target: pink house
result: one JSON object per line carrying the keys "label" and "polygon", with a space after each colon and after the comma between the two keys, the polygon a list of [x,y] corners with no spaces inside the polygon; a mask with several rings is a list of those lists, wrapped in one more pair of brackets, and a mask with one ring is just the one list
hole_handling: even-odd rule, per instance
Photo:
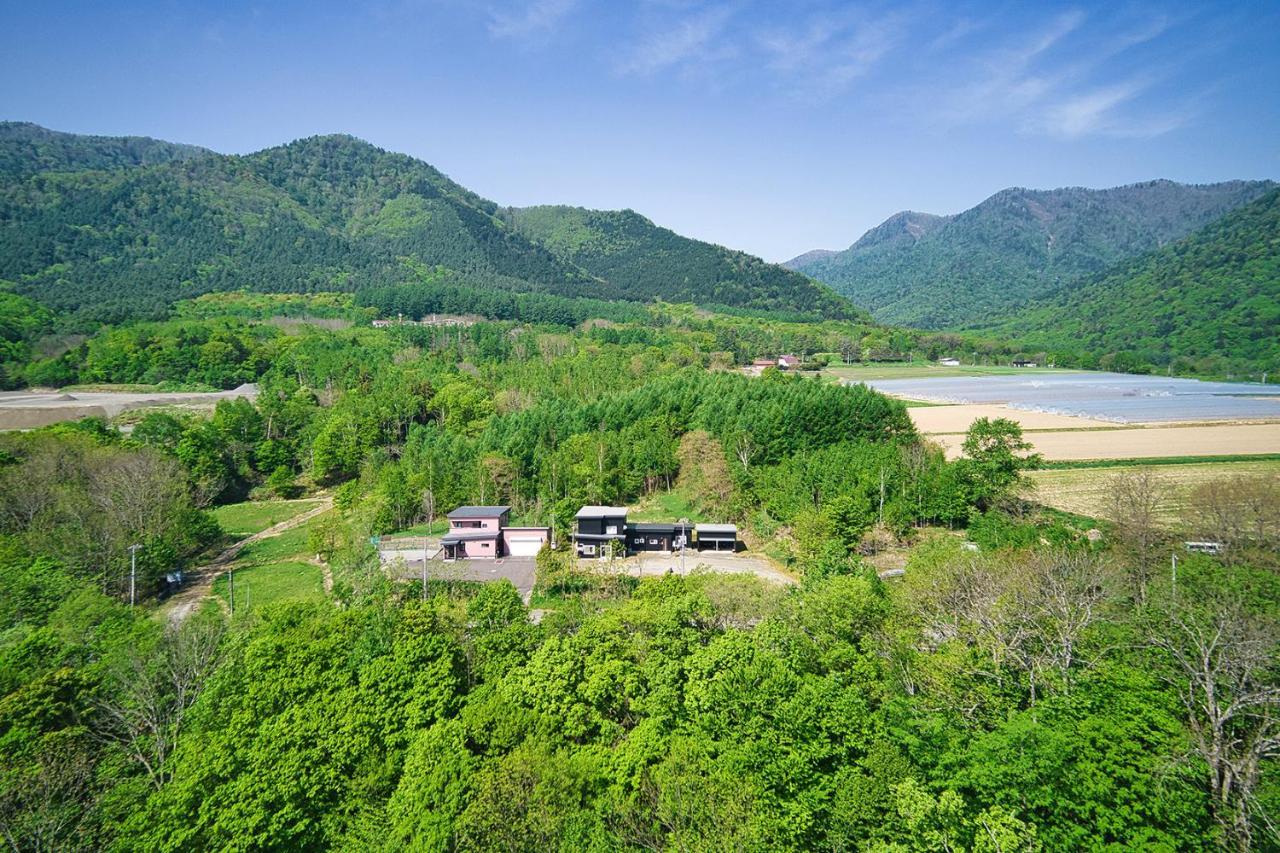
{"label": "pink house", "polygon": [[799,366],[801,362],[797,356],[788,354],[779,356],[777,360],[778,367],[782,369],[793,369]]}
{"label": "pink house", "polygon": [[510,506],[461,506],[449,513],[450,528],[441,541],[445,559],[491,559],[507,556],[535,556],[550,538],[550,529],[543,527],[508,527]]}

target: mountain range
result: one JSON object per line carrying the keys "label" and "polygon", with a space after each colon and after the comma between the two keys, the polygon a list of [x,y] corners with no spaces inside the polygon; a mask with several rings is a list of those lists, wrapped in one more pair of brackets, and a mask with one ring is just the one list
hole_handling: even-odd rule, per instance
{"label": "mountain range", "polygon": [[1275,184],[1268,181],[1238,181],[1194,186],[1160,180],[1103,190],[1068,188],[1042,191],[1017,188],[1002,190],[971,209],[948,217],[904,210],[870,231],[842,252],[809,252],[783,264],[830,285],[881,321],[927,328],[961,328],[990,325],[992,319],[1070,289],[1076,283],[1180,239],[1268,192]]}
{"label": "mountain range", "polygon": [[581,211],[580,219],[591,223],[591,250],[570,251],[563,235],[584,226],[553,223],[558,208],[522,212],[503,208],[462,187],[428,164],[343,135],[313,137],[239,157],[138,137],[97,137],[58,133],[28,123],[0,123],[0,282],[83,324],[163,314],[174,301],[208,292],[243,288],[279,292],[384,288],[422,280],[423,268],[456,287],[643,302],[656,299],[848,318],[865,316],[813,279],[737,252],[675,235],[630,212]]}
{"label": "mountain range", "polygon": [[1022,341],[1027,348],[1109,354],[1110,361],[1099,366],[1123,370],[1144,369],[1144,365],[1168,365],[1177,372],[1219,375],[1280,369],[1280,191],[1278,187],[1177,242],[1123,262],[1105,273],[1085,279],[1030,307],[1008,313],[989,325],[988,330]]}

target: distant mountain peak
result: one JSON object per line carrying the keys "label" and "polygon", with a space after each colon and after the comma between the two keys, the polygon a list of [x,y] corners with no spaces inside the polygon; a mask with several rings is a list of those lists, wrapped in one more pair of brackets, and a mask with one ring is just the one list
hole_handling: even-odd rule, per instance
{"label": "distant mountain peak", "polygon": [[[341,133],[310,136],[245,155],[227,155],[135,137],[87,137],[15,122],[0,124],[0,193],[7,197],[0,252],[0,280],[15,282],[15,290],[89,323],[163,314],[176,299],[241,288],[283,292],[298,290],[393,291],[403,286],[467,291],[467,305],[509,303],[513,294],[635,302],[659,300],[834,317],[865,317],[823,284],[745,254],[683,237],[630,210],[608,211],[552,206],[515,214],[465,188],[426,162]],[[57,194],[28,191],[39,173],[64,172]]]}
{"label": "distant mountain peak", "polygon": [[970,209],[948,217],[906,211],[898,212],[859,238],[850,248],[838,253],[805,253],[786,265],[825,282],[886,322],[941,328],[981,322],[990,312],[1029,302],[1119,262],[1175,241],[1261,196],[1276,184],[1269,181],[1237,181],[1200,185],[1179,184],[1164,178],[1107,189],[1076,187],[1042,190],[1019,187],[1004,188]]}

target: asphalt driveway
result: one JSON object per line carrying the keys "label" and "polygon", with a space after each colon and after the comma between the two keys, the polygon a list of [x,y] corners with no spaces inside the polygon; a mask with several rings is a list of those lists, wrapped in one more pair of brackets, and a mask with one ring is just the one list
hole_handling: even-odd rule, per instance
{"label": "asphalt driveway", "polygon": [[[507,557],[499,559],[481,559],[446,561],[435,559],[427,561],[428,579],[488,582],[508,579],[516,588],[526,603],[530,601],[535,579],[535,559],[531,557]],[[423,562],[419,559],[383,563],[385,568],[396,578],[408,580],[421,578]]]}

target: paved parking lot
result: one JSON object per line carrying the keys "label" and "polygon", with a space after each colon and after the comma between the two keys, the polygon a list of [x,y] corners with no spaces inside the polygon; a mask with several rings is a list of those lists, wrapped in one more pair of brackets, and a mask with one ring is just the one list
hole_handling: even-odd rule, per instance
{"label": "paved parking lot", "polygon": [[[506,579],[514,585],[526,603],[530,600],[535,578],[535,559],[530,557],[508,557],[496,560],[486,559],[447,561],[436,559],[427,561],[428,579],[445,580],[476,581],[482,582]],[[384,564],[394,577],[408,580],[421,578],[423,562],[418,560],[391,561]]]}
{"label": "paved parking lot", "polygon": [[[678,552],[670,554],[650,552],[615,561],[615,571],[639,577],[647,577],[663,575],[668,573],[687,574],[697,570],[728,574],[750,574],[772,583],[791,584],[796,582],[796,578],[777,568],[764,557],[742,553],[690,552],[682,559]],[[606,569],[609,563],[596,560],[582,560],[581,565],[586,570],[600,571]]]}
{"label": "paved parking lot", "polygon": [[[705,552],[690,552],[682,562],[680,554],[647,553],[617,560],[614,564],[614,571],[638,577],[662,576],[668,573],[687,574],[697,570],[729,574],[751,574],[771,583],[794,584],[796,579],[773,565],[766,559],[757,555]],[[506,579],[514,585],[526,603],[530,601],[535,579],[536,559],[525,557],[508,557],[496,560],[476,559],[447,562],[437,558],[426,560],[429,579],[441,579],[484,582]],[[384,555],[383,565],[393,577],[405,580],[420,579],[423,565],[420,551],[394,551],[395,556]],[[608,570],[609,564],[604,561],[583,559],[579,562],[582,571],[599,572]]]}

